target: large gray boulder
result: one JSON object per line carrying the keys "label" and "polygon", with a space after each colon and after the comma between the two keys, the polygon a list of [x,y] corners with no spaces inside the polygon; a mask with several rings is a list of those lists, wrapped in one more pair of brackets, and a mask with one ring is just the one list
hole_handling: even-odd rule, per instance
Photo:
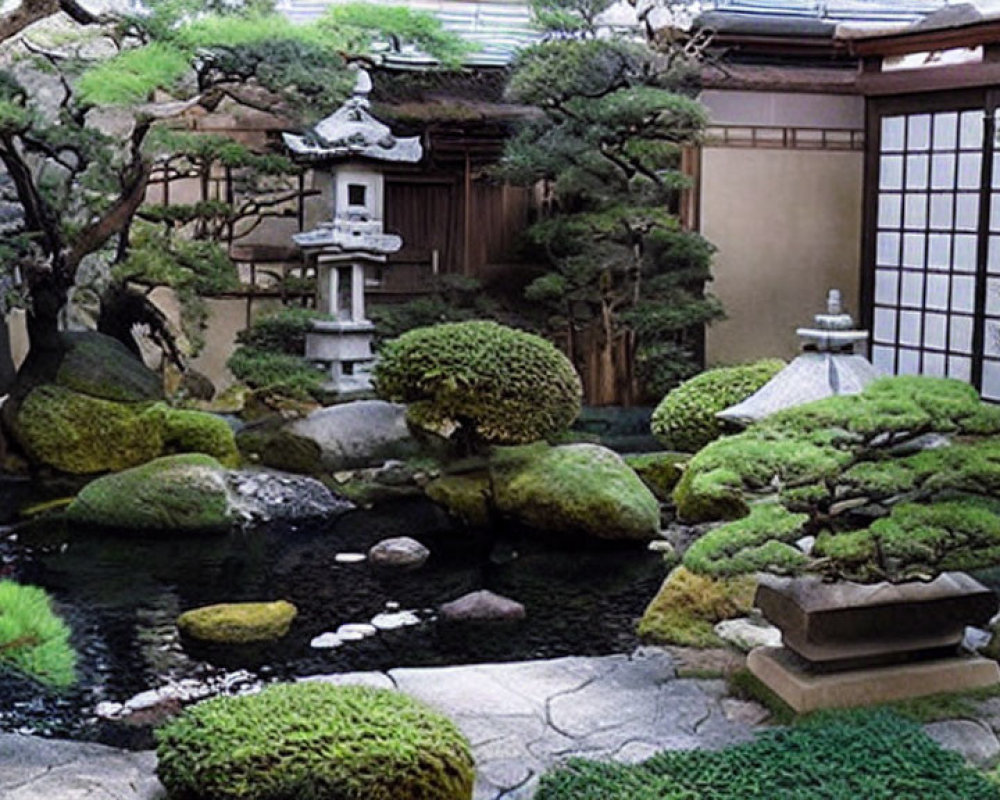
{"label": "large gray boulder", "polygon": [[335,472],[379,465],[388,460],[404,458],[418,452],[420,448],[407,427],[405,418],[406,406],[377,400],[364,400],[318,409],[304,418],[289,422],[271,420],[251,426],[240,433],[238,440],[241,449],[268,466],[304,473]]}

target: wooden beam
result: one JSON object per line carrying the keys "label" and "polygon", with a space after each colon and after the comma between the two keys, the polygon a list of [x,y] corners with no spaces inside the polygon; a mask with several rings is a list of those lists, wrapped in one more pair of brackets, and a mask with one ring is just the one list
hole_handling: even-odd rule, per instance
{"label": "wooden beam", "polygon": [[938,51],[966,47],[973,47],[1000,42],[1000,20],[988,20],[954,27],[935,30],[910,30],[888,35],[845,40],[851,54],[860,56],[879,55],[903,55],[920,52]]}
{"label": "wooden beam", "polygon": [[965,64],[877,72],[862,72],[857,79],[857,85],[859,92],[869,97],[924,92],[949,91],[1000,84],[1000,61],[987,63]]}

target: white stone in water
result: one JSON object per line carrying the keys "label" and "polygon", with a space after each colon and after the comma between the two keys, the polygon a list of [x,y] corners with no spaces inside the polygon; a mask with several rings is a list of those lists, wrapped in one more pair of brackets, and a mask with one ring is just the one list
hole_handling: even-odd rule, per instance
{"label": "white stone in water", "polygon": [[357,553],[344,552],[335,554],[335,562],[346,564],[362,562],[366,560],[365,554]]}
{"label": "white stone in water", "polygon": [[340,646],[344,643],[337,634],[332,632],[327,632],[311,639],[310,646],[315,649],[332,649]]}
{"label": "white stone in water", "polygon": [[414,611],[400,611],[393,613],[382,613],[377,615],[371,620],[371,624],[379,630],[386,631],[419,624],[421,620]]}
{"label": "white stone in water", "polygon": [[365,623],[348,623],[340,626],[335,634],[344,642],[353,641],[359,641],[374,635],[377,633],[377,628],[373,625]]}
{"label": "white stone in water", "polygon": [[384,604],[387,611],[398,611],[401,607],[400,603],[396,601],[388,601]]}
{"label": "white stone in water", "polygon": [[123,712],[125,707],[123,704],[109,701],[102,701],[95,706],[94,712],[97,717],[104,719],[112,719],[117,717]]}

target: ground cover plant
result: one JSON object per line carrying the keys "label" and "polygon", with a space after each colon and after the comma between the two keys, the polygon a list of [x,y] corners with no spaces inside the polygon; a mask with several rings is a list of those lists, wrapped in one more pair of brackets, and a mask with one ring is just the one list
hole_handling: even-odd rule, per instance
{"label": "ground cover plant", "polygon": [[[973,388],[959,381],[925,377],[898,377],[877,380],[860,395],[833,397],[776,414],[736,436],[725,437],[704,448],[690,462],[673,494],[681,518],[690,521],[731,520],[702,535],[684,554],[684,565],[695,572],[721,576],[761,571],[792,575],[813,572],[832,578],[871,582],[928,579],[945,570],[964,570],[995,563],[1000,556],[1000,437],[1000,409],[981,402]],[[795,545],[806,536],[816,536],[812,549]]]}
{"label": "ground cover plant", "polygon": [[408,403],[408,419],[419,428],[445,432],[468,444],[523,444],[565,431],[580,412],[581,382],[570,361],[550,343],[540,337],[489,321],[468,321],[415,329],[384,345],[373,376],[377,394],[386,400]]}
{"label": "ground cover plant", "polygon": [[200,800],[397,800],[471,800],[474,775],[473,761],[467,741],[450,721],[402,693],[354,686],[333,686],[321,683],[275,685],[257,695],[213,699],[192,707],[158,731],[158,775],[172,797]]}
{"label": "ground cover plant", "polygon": [[40,588],[3,579],[0,583],[0,674],[5,669],[10,669],[24,676],[35,679],[44,685],[56,688],[66,688],[75,681],[76,654],[69,642],[70,632],[64,621],[53,613],[48,595]]}
{"label": "ground cover plant", "polygon": [[753,797],[769,800],[929,800],[995,800],[1000,797],[999,785],[964,763],[960,755],[943,750],[913,722],[883,710],[851,712],[827,712],[795,726],[762,732],[754,741],[718,751],[665,751],[636,766],[575,760],[543,777],[535,800],[746,800]]}

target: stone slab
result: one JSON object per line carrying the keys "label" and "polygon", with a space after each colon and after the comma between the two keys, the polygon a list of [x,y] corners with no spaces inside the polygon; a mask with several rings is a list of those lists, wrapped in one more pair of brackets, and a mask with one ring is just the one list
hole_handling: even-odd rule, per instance
{"label": "stone slab", "polygon": [[843,708],[873,705],[945,692],[957,692],[1000,684],[1000,668],[995,661],[976,656],[939,659],[930,661],[819,674],[806,673],[795,664],[794,657],[784,648],[759,648],[748,654],[747,665],[750,671],[798,713],[830,708]]}

